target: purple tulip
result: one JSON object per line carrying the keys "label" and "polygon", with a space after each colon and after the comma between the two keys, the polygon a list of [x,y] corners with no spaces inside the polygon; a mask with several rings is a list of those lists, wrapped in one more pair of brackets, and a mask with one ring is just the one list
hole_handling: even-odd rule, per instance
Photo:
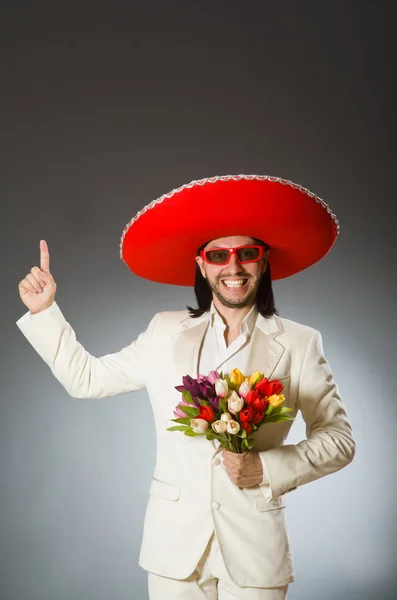
{"label": "purple tulip", "polygon": [[190,392],[192,396],[198,396],[200,395],[200,391],[198,383],[196,379],[194,379],[188,375],[182,377],[182,381],[185,389]]}
{"label": "purple tulip", "polygon": [[214,398],[209,400],[209,401],[211,405],[214,409],[214,410],[218,410],[219,404],[219,398],[217,397]]}
{"label": "purple tulip", "polygon": [[198,408],[200,408],[201,405],[199,401],[198,397],[194,396],[192,396],[192,398]]}
{"label": "purple tulip", "polygon": [[[210,401],[210,402],[214,409],[218,408],[219,399],[216,398],[216,393],[214,384],[210,382],[209,378],[201,374],[195,379],[187,375],[182,377],[183,385],[175,386],[175,389],[179,392],[188,391],[191,395],[194,402],[199,409],[201,405],[199,401],[200,398]],[[219,378],[219,374],[215,371],[211,371],[210,375],[212,380],[214,382]],[[212,402],[214,398],[216,402]]]}
{"label": "purple tulip", "polygon": [[216,396],[216,392],[215,391],[214,386],[207,381],[204,382],[200,383],[199,384],[200,392],[203,398],[208,400],[212,399]]}

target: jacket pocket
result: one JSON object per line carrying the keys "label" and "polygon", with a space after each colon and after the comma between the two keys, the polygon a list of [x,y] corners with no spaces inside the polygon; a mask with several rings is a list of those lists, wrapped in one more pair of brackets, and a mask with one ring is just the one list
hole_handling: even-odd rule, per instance
{"label": "jacket pocket", "polygon": [[156,496],[172,501],[176,501],[179,499],[180,491],[180,487],[157,479],[153,478],[150,486],[149,493]]}
{"label": "jacket pocket", "polygon": [[279,381],[283,388],[281,394],[285,394],[285,400],[282,406],[288,407],[293,409],[296,403],[295,394],[295,390],[291,384],[291,374],[286,374],[279,376],[273,376],[269,379]]}
{"label": "jacket pocket", "polygon": [[271,501],[267,501],[265,497],[256,497],[254,498],[256,509],[260,512],[262,512],[285,508],[286,504],[285,497],[280,496],[276,499]]}

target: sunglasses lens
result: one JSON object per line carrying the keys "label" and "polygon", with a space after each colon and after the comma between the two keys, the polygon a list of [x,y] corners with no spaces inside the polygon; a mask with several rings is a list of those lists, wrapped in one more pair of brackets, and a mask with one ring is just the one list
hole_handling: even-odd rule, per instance
{"label": "sunglasses lens", "polygon": [[219,264],[226,263],[228,259],[229,254],[228,250],[222,250],[217,249],[219,250],[210,250],[206,251],[206,259],[210,262],[215,264]]}
{"label": "sunglasses lens", "polygon": [[243,262],[254,261],[258,259],[260,254],[260,249],[257,247],[252,247],[250,248],[242,248],[237,250],[237,254],[239,261]]}

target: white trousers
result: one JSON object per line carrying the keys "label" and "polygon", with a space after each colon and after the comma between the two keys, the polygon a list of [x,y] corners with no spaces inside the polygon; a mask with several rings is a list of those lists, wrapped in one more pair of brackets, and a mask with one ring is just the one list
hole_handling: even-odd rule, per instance
{"label": "white trousers", "polygon": [[150,572],[148,574],[148,582],[149,600],[286,600],[287,596],[288,584],[281,587],[267,588],[239,587],[230,577],[225,566],[216,536],[213,534],[202,557],[193,573],[187,579],[179,580],[160,576]]}

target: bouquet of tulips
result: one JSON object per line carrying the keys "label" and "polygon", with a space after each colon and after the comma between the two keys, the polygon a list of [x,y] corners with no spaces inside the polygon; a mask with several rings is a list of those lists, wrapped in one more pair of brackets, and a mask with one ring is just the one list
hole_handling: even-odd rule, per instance
{"label": "bouquet of tulips", "polygon": [[254,441],[253,435],[263,424],[295,419],[287,413],[293,412],[291,408],[281,406],[285,400],[282,384],[278,381],[265,378],[263,373],[256,371],[249,377],[242,374],[239,369],[233,369],[229,375],[213,370],[207,376],[199,375],[196,380],[187,375],[182,378],[183,385],[174,388],[181,393],[183,398],[176,407],[174,414],[176,418],[170,419],[178,424],[166,429],[170,431],[181,431],[188,436],[205,436],[210,440],[217,439],[227,450],[237,453],[242,453],[252,448]]}

